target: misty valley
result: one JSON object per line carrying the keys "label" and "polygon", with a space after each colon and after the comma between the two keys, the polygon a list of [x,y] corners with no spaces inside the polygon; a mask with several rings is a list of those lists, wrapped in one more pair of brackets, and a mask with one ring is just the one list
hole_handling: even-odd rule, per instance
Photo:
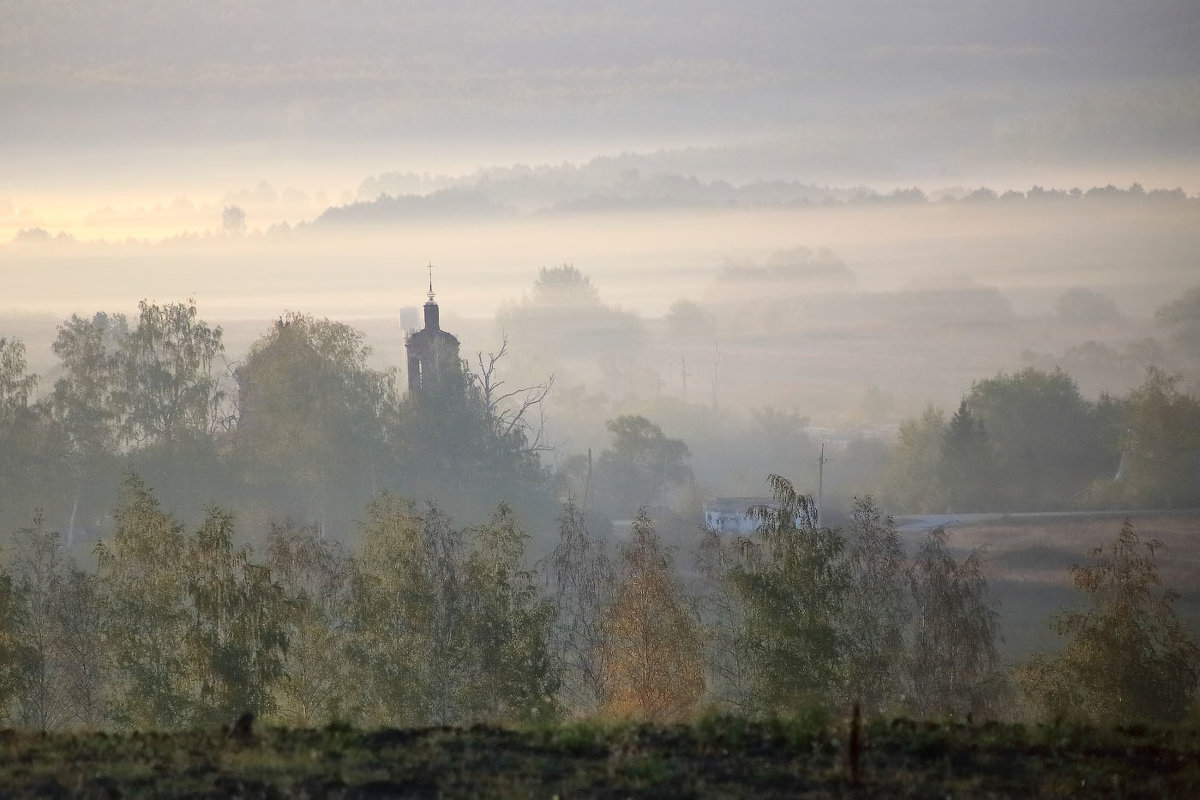
{"label": "misty valley", "polygon": [[0,15],[0,797],[197,798],[1200,797],[1200,37],[1196,0],[825,2],[475,0],[333,3],[323,0],[4,0]]}
{"label": "misty valley", "polygon": [[[57,322],[44,379],[29,372],[26,344],[14,335],[0,339],[0,513],[6,537],[0,600],[5,709],[12,723],[38,729],[182,729],[223,724],[245,712],[276,726],[415,726],[585,718],[674,722],[717,711],[757,716],[839,714],[852,705],[867,717],[1171,723],[1197,719],[1197,524],[1200,501],[1200,288],[1156,308],[1152,338],[1119,340],[1131,327],[1107,293],[1078,287],[1058,293],[1050,322],[1016,320],[998,292],[966,284],[911,296],[910,321],[888,323],[918,343],[930,330],[919,317],[935,313],[964,339],[1001,341],[1019,327],[1053,325],[1083,339],[1062,356],[1026,353],[1023,366],[958,386],[959,402],[905,416],[886,386],[845,397],[827,427],[789,407],[726,404],[809,376],[777,375],[795,347],[817,352],[839,348],[825,302],[866,314],[889,314],[846,296],[847,266],[828,251],[788,250],[764,264],[727,264],[704,299],[675,301],[658,321],[606,303],[588,275],[571,265],[540,268],[528,294],[497,312],[492,350],[476,349],[482,328],[441,312],[432,267],[424,307],[402,310],[385,366],[354,325],[291,311],[280,316],[238,353],[227,352],[224,329],[203,319],[197,302],[140,303],[136,317],[102,311]],[[1085,397],[1070,369],[1119,389]],[[704,386],[702,362],[718,350],[727,367]],[[678,366],[678,374],[654,371],[652,358]]]}

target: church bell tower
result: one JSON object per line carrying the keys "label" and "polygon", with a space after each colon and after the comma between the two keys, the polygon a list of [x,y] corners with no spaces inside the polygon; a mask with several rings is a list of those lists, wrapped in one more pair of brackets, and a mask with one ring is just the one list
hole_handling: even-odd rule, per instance
{"label": "church bell tower", "polygon": [[422,330],[409,332],[406,339],[408,370],[408,389],[412,392],[428,389],[437,383],[446,370],[458,367],[460,343],[455,336],[441,329],[439,310],[432,284],[432,265],[429,264],[430,276],[427,300],[424,305],[424,326]]}

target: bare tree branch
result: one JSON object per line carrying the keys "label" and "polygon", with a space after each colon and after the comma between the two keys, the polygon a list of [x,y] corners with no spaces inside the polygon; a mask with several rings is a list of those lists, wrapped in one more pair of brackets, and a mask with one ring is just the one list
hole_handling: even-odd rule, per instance
{"label": "bare tree branch", "polygon": [[525,450],[532,453],[548,451],[554,449],[544,441],[545,417],[543,404],[553,387],[554,379],[553,374],[543,383],[501,391],[506,384],[497,374],[497,366],[508,353],[508,337],[504,333],[499,350],[485,354],[481,350],[475,354],[479,372],[473,376],[480,390],[488,418],[496,432],[503,437],[519,432],[526,441]]}

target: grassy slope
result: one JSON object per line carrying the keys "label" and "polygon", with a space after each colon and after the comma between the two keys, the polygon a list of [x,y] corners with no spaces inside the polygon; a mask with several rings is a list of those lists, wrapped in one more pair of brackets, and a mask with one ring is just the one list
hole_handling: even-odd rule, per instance
{"label": "grassy slope", "polygon": [[214,733],[66,735],[11,731],[0,733],[0,795],[7,797],[79,796],[410,797],[650,797],[931,797],[1200,797],[1200,730],[1159,731],[1028,728],[1007,725],[961,726],[906,722],[874,723],[865,731],[859,784],[849,783],[842,733],[799,723],[713,718],[684,727],[571,723],[534,730],[488,727],[409,730],[263,730],[245,741]]}

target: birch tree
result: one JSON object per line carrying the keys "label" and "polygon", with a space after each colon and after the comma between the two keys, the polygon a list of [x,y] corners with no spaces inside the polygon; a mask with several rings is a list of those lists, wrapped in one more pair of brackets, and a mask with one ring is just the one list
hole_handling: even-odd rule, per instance
{"label": "birch tree", "polygon": [[183,525],[159,507],[159,503],[141,477],[130,474],[123,485],[121,501],[114,513],[114,531],[109,539],[97,545],[99,596],[103,619],[102,634],[106,663],[111,679],[108,707],[112,720],[126,727],[171,729],[185,726],[192,718],[192,699],[186,679],[187,641],[190,621],[186,580],[186,539]]}
{"label": "birch tree", "polygon": [[845,693],[848,699],[859,704],[863,714],[871,715],[896,706],[900,702],[905,662],[905,629],[910,617],[906,583],[906,561],[893,518],[882,513],[872,497],[855,498],[846,535],[847,592],[839,622],[841,658],[845,677]]}
{"label": "birch tree", "polygon": [[517,524],[512,509],[502,504],[487,523],[471,530],[472,551],[465,564],[463,596],[467,599],[471,630],[471,659],[467,667],[465,718],[488,721],[536,721],[551,719],[558,714],[557,695],[561,674],[551,652],[551,629],[554,608],[542,595],[524,560],[529,537]]}
{"label": "birch tree", "polygon": [[812,498],[798,493],[787,479],[773,474],[768,478],[775,504],[754,509],[760,523],[743,562],[730,572],[734,588],[745,607],[746,621],[743,645],[753,664],[752,705],[761,713],[790,713],[825,705],[841,683],[838,623],[848,586],[848,575],[842,562],[843,542],[837,531],[817,527]]}
{"label": "birch tree", "polygon": [[188,538],[185,557],[187,569],[185,583],[190,614],[184,643],[187,654],[186,677],[192,686],[194,706],[192,724],[228,722],[246,711],[261,717],[274,710],[273,684],[282,676],[287,641],[282,587],[273,581],[268,567],[251,563],[249,548],[233,546],[233,516],[214,507],[200,528]]}
{"label": "birch tree", "polygon": [[605,703],[604,678],[605,637],[604,615],[612,600],[615,589],[615,574],[606,543],[591,534],[582,509],[569,499],[558,521],[559,541],[541,566],[554,612],[553,640],[562,679],[561,696],[567,709],[580,714],[592,714]]}
{"label": "birch tree", "polygon": [[643,508],[635,519],[630,541],[621,550],[621,570],[613,601],[605,617],[606,653],[604,658],[605,714],[656,722],[678,721],[686,718],[704,694],[703,645],[699,626],[674,573],[670,557],[657,536]]}
{"label": "birch tree", "polygon": [[988,589],[981,556],[975,550],[960,562],[949,553],[945,528],[938,528],[930,532],[917,554],[910,571],[910,584],[913,598],[914,628],[909,666],[908,687],[910,710],[919,717],[953,716],[962,718],[992,712],[1001,681],[996,644],[999,628],[998,615],[988,602]]}
{"label": "birch tree", "polygon": [[350,556],[337,544],[320,537],[316,525],[300,526],[289,522],[271,526],[267,548],[268,563],[273,577],[281,586],[286,601],[284,608],[288,638],[283,672],[276,684],[275,718],[292,727],[316,727],[344,717],[351,705],[352,685],[346,674],[346,652],[350,572]]}

